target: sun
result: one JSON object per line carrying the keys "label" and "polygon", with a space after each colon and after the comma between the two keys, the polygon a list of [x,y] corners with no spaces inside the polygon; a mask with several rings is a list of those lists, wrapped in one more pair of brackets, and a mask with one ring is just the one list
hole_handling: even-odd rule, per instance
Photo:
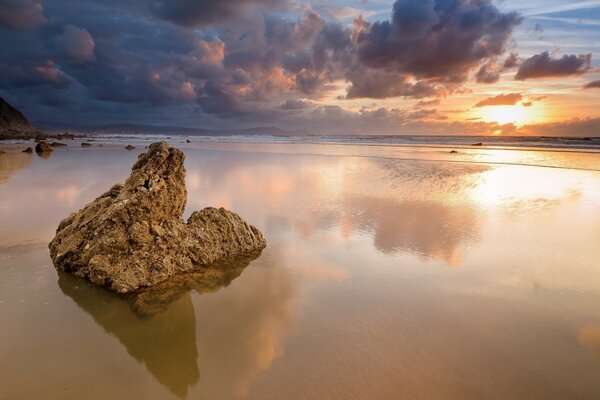
{"label": "sun", "polygon": [[515,105],[513,106],[489,106],[481,109],[480,112],[481,118],[486,122],[495,122],[502,125],[511,123],[520,126],[533,121],[532,114],[529,109],[532,107],[524,107],[520,105]]}

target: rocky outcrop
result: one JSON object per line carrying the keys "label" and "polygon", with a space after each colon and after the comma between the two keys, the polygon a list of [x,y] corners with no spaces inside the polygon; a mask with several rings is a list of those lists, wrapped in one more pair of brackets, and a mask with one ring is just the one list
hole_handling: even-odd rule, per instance
{"label": "rocky outcrop", "polygon": [[0,139],[14,139],[27,138],[38,133],[31,125],[25,116],[20,111],[13,107],[0,96]]}
{"label": "rocky outcrop", "polygon": [[117,184],[79,211],[70,215],[59,224],[56,235],[49,245],[51,257],[57,269],[69,272],[120,293],[132,292],[140,288],[152,286],[178,273],[192,271],[228,258],[253,253],[266,247],[266,241],[258,229],[248,224],[238,215],[225,209],[207,208],[193,213],[185,224],[182,217],[186,202],[184,155],[182,151],[170,147],[164,142],[151,144],[148,152],[141,154],[132,168],[132,173],[123,185]]}
{"label": "rocky outcrop", "polygon": [[36,153],[43,153],[52,152],[53,150],[53,148],[48,144],[45,142],[41,141],[36,144],[35,149]]}

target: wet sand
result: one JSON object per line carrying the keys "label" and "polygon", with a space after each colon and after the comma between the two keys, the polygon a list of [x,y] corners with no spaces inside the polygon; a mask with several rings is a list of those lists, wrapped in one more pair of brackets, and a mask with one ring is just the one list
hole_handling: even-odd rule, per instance
{"label": "wet sand", "polygon": [[[598,399],[600,393],[600,155],[591,153],[522,150],[464,149],[453,155],[446,148],[350,145],[194,142],[187,145],[181,137],[169,141],[186,152],[188,201],[186,214],[206,206],[222,206],[235,211],[264,232],[269,244],[259,259],[229,268],[228,273],[185,277],[168,287],[133,298],[124,298],[55,271],[46,250],[59,221],[128,175],[130,166],[149,141],[141,138],[136,141],[95,143],[84,149],[76,139],[44,158],[17,150],[25,144],[8,145],[0,162],[0,399],[204,398],[213,399],[472,399]],[[122,149],[132,142],[135,151]]]}

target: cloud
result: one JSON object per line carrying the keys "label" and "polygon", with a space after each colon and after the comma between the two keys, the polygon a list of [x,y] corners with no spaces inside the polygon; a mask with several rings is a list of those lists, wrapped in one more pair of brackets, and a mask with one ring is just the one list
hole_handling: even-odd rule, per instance
{"label": "cloud", "polygon": [[513,52],[509,54],[509,56],[504,60],[503,65],[503,69],[509,69],[514,68],[520,65],[520,60],[518,54],[514,52]]}
{"label": "cloud", "polygon": [[63,88],[69,85],[69,80],[65,75],[52,60],[46,60],[30,66],[26,66],[8,65],[0,63],[0,88],[14,89],[22,87],[29,88],[46,85],[51,90],[58,88]]}
{"label": "cloud", "polygon": [[395,75],[397,74],[374,71],[366,72],[362,71],[357,73],[349,73],[348,78],[352,83],[347,93],[347,99],[362,98],[372,98],[381,99],[391,97],[405,97],[422,98],[436,95],[441,92],[439,88],[424,81],[410,81],[408,77]]}
{"label": "cloud", "polygon": [[432,100],[422,100],[417,102],[415,106],[416,108],[425,107],[435,106],[440,104],[442,100],[438,99],[434,99]]}
{"label": "cloud", "polygon": [[194,27],[218,23],[228,20],[245,13],[252,7],[279,7],[285,4],[286,0],[156,0],[151,3],[151,11],[155,16],[173,23],[187,27]]}
{"label": "cloud", "polygon": [[487,98],[477,103],[474,107],[496,106],[503,105],[514,105],[518,102],[522,100],[523,96],[519,93],[510,93],[504,94],[504,93],[496,96]]}
{"label": "cloud", "polygon": [[70,25],[66,25],[62,34],[60,35],[54,40],[58,48],[73,62],[80,62],[93,61],[95,58],[94,52],[95,42],[92,36],[87,30]]}
{"label": "cloud", "polygon": [[298,99],[287,99],[279,108],[283,110],[302,110],[308,108],[310,105],[310,103],[304,100]]}
{"label": "cloud", "polygon": [[491,64],[489,63],[482,66],[479,70],[476,75],[476,81],[479,83],[494,83],[500,80],[500,71]]}
{"label": "cloud", "polygon": [[600,117],[594,118],[576,118],[571,120],[548,123],[526,125],[520,128],[520,132],[524,134],[551,136],[597,136],[600,131]]}
{"label": "cloud", "polygon": [[222,71],[224,67],[223,63],[225,58],[225,43],[218,39],[212,41],[200,40],[197,41],[194,49],[185,56],[181,67],[188,77],[203,79],[213,78],[219,75]]}
{"label": "cloud", "polygon": [[43,24],[47,21],[43,14],[43,6],[41,0],[3,0],[0,3],[0,27],[15,29],[23,29],[35,27]]}
{"label": "cloud", "polygon": [[470,1],[466,0],[397,0],[394,4],[391,20],[374,23],[358,35],[358,48],[360,60],[369,67],[379,69],[387,69],[421,78],[431,78],[449,82],[462,82],[466,80],[469,72],[490,59],[502,55],[515,27],[521,22],[522,18],[516,13],[503,13],[489,0]]}
{"label": "cloud", "polygon": [[590,69],[591,65],[591,54],[569,55],[565,55],[561,58],[552,58],[549,52],[547,51],[535,55],[525,60],[520,66],[515,77],[516,80],[522,80],[540,78],[548,78],[582,74]]}
{"label": "cloud", "polygon": [[437,113],[437,109],[423,109],[412,113],[409,113],[406,117],[407,120],[419,120],[426,119],[434,117]]}
{"label": "cloud", "polygon": [[586,89],[593,88],[600,88],[600,80],[596,80],[587,83],[582,87]]}

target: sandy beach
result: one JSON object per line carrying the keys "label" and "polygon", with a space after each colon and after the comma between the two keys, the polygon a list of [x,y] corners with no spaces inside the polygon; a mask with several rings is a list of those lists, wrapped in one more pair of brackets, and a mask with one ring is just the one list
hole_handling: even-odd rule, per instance
{"label": "sandy beach", "polygon": [[153,297],[126,299],[53,269],[47,247],[60,220],[88,203],[115,182],[125,179],[132,163],[150,141],[141,136],[137,140],[96,142],[89,149],[74,139],[45,158],[19,151],[23,144],[5,144],[0,159],[0,309],[0,399],[149,398],[269,399],[382,398],[594,399],[600,396],[600,289],[600,176],[597,153],[540,150],[460,149],[422,147],[195,141],[176,138],[168,141],[186,153],[187,213],[211,205],[233,209],[264,232],[269,244],[259,258],[225,276],[196,279],[195,284],[158,303]]}

